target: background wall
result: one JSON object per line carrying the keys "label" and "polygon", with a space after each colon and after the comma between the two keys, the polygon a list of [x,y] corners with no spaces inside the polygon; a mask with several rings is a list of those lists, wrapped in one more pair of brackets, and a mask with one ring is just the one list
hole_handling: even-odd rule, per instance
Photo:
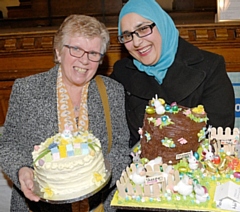
{"label": "background wall", "polygon": [[9,6],[19,6],[20,2],[19,4],[19,0],[0,0],[0,12],[1,10],[3,14],[3,18],[7,18],[7,14],[8,12],[6,7]]}
{"label": "background wall", "polygon": [[[65,17],[73,13],[81,13],[95,17],[110,27],[117,26],[118,16],[123,4],[129,0],[57,0],[0,0],[0,6],[3,7],[4,15],[9,17],[0,20],[1,28],[15,28],[47,26],[58,26],[61,24]],[[216,11],[216,0],[156,0],[170,15],[176,23],[199,23],[214,22],[214,19]],[[8,10],[6,12],[6,5]]]}

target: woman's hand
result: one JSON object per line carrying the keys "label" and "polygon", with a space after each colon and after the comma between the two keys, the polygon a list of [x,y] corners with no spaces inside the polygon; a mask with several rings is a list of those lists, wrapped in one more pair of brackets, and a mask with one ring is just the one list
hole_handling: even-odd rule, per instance
{"label": "woman's hand", "polygon": [[22,192],[24,193],[25,197],[32,201],[38,202],[41,199],[36,195],[35,195],[33,191],[34,187],[33,176],[33,170],[30,168],[26,167],[22,167],[19,171],[18,174],[21,187]]}

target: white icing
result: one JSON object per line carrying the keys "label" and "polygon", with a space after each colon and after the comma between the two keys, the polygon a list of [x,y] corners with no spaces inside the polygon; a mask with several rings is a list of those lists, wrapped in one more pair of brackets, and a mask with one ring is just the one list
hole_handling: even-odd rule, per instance
{"label": "white icing", "polygon": [[[101,149],[101,144],[99,140],[94,137],[90,135],[87,139],[91,138],[92,141],[98,145],[94,147],[95,151],[89,151],[89,154],[85,155],[76,155],[68,157],[50,161],[50,162],[45,161],[43,165],[39,165],[38,161],[34,162],[35,175],[35,179],[39,185],[41,191],[43,192],[47,189],[50,189],[53,193],[54,196],[61,195],[70,195],[75,192],[78,197],[82,190],[89,188],[94,185],[99,185],[103,183],[101,180],[99,182],[94,176],[94,172],[101,176],[103,180],[106,175],[106,170],[103,155]],[[32,153],[33,157],[33,161],[49,146],[49,142],[47,141],[40,144],[40,148]],[[45,192],[44,194],[46,198],[48,198],[48,194]],[[55,137],[59,137],[58,133]]]}

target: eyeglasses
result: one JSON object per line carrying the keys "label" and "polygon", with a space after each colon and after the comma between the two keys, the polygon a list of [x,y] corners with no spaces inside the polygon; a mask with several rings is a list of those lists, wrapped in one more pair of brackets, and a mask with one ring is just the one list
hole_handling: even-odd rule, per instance
{"label": "eyeglasses", "polygon": [[151,34],[152,32],[153,27],[157,25],[155,23],[151,23],[153,24],[143,26],[132,32],[124,32],[122,35],[118,36],[118,39],[120,43],[125,43],[129,42],[133,40],[133,34],[135,34],[140,38],[142,38]]}
{"label": "eyeglasses", "polygon": [[90,51],[86,51],[79,47],[72,46],[68,45],[64,45],[65,48],[66,46],[69,50],[70,55],[74,57],[79,58],[83,57],[84,54],[87,53],[87,56],[89,60],[93,62],[97,62],[101,61],[101,60],[104,55],[105,54],[98,53],[100,52]]}

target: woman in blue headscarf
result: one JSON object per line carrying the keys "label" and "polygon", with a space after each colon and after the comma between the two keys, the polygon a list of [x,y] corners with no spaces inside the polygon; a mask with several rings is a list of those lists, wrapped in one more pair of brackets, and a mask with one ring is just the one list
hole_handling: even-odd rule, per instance
{"label": "woman in blue headscarf", "polygon": [[234,128],[234,95],[233,88],[226,72],[224,59],[222,56],[201,50],[181,38],[171,18],[159,5],[155,0],[129,0],[122,9],[119,16],[118,31],[118,35],[119,42],[124,44],[130,55],[130,57],[122,59],[116,62],[111,77],[123,84],[125,88],[126,107],[128,123],[131,133],[130,146],[133,146],[139,139],[138,129],[142,126],[145,108],[149,100],[153,98],[156,94],[170,104],[174,102],[187,107],[194,107],[200,104],[204,105],[206,111],[208,115],[209,120],[208,124],[216,127],[220,126]]}

